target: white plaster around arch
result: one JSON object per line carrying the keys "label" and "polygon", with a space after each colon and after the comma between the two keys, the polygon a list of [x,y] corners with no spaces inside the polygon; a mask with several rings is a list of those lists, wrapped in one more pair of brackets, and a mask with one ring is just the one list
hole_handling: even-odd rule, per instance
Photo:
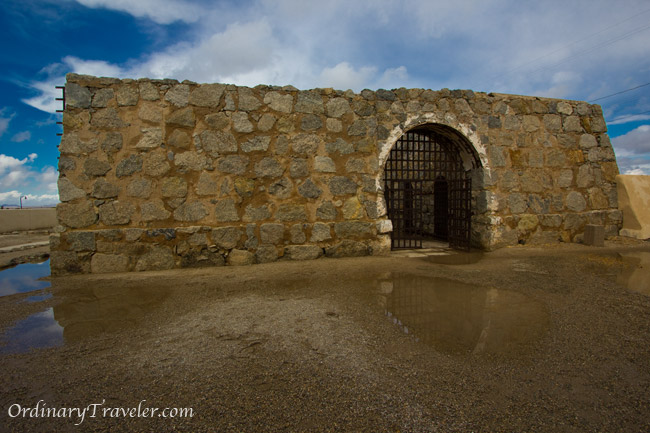
{"label": "white plaster around arch", "polygon": [[405,121],[394,127],[387,138],[378,144],[379,155],[378,156],[378,170],[374,180],[376,189],[379,193],[377,201],[377,205],[380,210],[382,215],[386,214],[386,206],[383,195],[383,182],[384,168],[392,148],[403,135],[411,129],[429,124],[435,124],[444,125],[452,128],[461,135],[471,144],[479,158],[485,178],[489,178],[491,174],[491,170],[487,154],[487,150],[486,146],[482,144],[480,138],[473,127],[469,124],[459,122],[454,114],[450,113],[441,114],[437,113],[424,113],[417,115],[409,115]]}
{"label": "white plaster around arch", "polygon": [[489,161],[487,155],[487,149],[481,142],[480,138],[471,125],[463,123],[457,121],[455,115],[448,113],[443,116],[436,113],[424,113],[424,114],[408,116],[406,121],[401,123],[392,129],[388,137],[383,142],[379,143],[379,167],[383,168],[388,158],[390,151],[395,144],[406,132],[419,126],[430,124],[438,124],[447,126],[452,128],[461,134],[471,144],[479,158],[483,169],[488,175],[490,171]]}

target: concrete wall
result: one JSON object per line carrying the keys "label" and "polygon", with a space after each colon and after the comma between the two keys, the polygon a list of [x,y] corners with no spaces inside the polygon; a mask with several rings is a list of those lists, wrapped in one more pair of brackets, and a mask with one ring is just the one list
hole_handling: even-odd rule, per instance
{"label": "concrete wall", "polygon": [[41,208],[37,209],[6,209],[0,210],[0,233],[16,231],[41,230],[48,229],[53,229],[57,224],[56,208]]}
{"label": "concrete wall", "polygon": [[618,193],[619,207],[623,214],[623,223],[620,233],[622,236],[633,237],[639,239],[650,239],[650,176],[634,175],[620,175],[616,177]]}
{"label": "concrete wall", "polygon": [[281,259],[305,260],[327,255],[332,257],[389,253],[391,228],[383,195],[383,169],[392,147],[405,132],[425,125],[451,132],[450,139],[469,146],[481,165],[473,173],[473,244],[485,250],[525,242],[579,241],[585,224],[604,224],[608,234],[617,234],[620,221],[614,179],[618,170],[600,107],[581,102],[455,90],[399,89],[355,92],[329,89],[298,90],[293,87],[259,86],[254,88],[164,80],[122,80],[68,74],[63,138],[60,146],[58,232],[51,240],[53,272],[107,272],[270,262]]}

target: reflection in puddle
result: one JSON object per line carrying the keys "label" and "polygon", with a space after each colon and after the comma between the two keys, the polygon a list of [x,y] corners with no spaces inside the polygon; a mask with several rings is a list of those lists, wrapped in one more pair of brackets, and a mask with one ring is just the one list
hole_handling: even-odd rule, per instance
{"label": "reflection in puddle", "polygon": [[5,296],[17,293],[22,293],[42,289],[50,286],[49,281],[40,281],[39,278],[45,277],[50,275],[49,259],[41,263],[31,263],[21,264],[14,267],[0,271],[0,296]]}
{"label": "reflection in puddle", "polygon": [[46,293],[42,295],[36,295],[27,297],[24,301],[27,302],[32,303],[37,302],[41,302],[52,298],[52,294],[50,293]]}
{"label": "reflection in puddle", "polygon": [[42,312],[34,314],[23,320],[16,323],[16,325],[6,331],[3,337],[3,341],[7,341],[7,345],[0,347],[0,353],[21,353],[26,352],[32,348],[42,348],[58,346],[63,343],[63,328],[55,321],[53,309],[51,308]]}
{"label": "reflection in puddle", "polygon": [[480,259],[481,260],[484,254],[483,252],[468,252],[464,253],[458,253],[435,255],[431,255],[427,256],[427,261],[437,264],[452,265],[464,265],[477,263]]}
{"label": "reflection in puddle", "polygon": [[[54,308],[54,316],[57,321],[64,329],[63,334],[67,343],[102,333],[123,329],[143,320],[146,314],[155,309],[171,292],[171,288],[131,288],[117,287],[112,283],[104,283],[84,289],[63,290],[56,296],[62,300]],[[55,280],[53,284],[56,289],[59,283]]]}
{"label": "reflection in puddle", "polygon": [[624,263],[627,265],[618,277],[618,283],[627,287],[628,289],[642,293],[646,295],[650,295],[650,252],[630,252],[628,253],[622,253],[621,257]]}
{"label": "reflection in puddle", "polygon": [[[112,284],[98,284],[86,289],[69,289],[61,286],[61,282],[53,281],[56,303],[54,307],[20,321],[13,327],[6,331],[0,340],[8,344],[0,348],[0,353],[17,353],[24,352],[31,348],[40,348],[56,346],[104,333],[126,328],[140,322],[169,295],[170,289],[119,288]],[[48,299],[53,295],[47,294],[28,297],[25,301],[36,302]]]}
{"label": "reflection in puddle", "polygon": [[452,354],[485,353],[516,354],[524,351],[543,337],[549,326],[549,315],[543,304],[517,292],[472,286],[451,280],[403,274],[392,274],[390,279],[380,283],[379,289],[387,316],[405,332],[414,335],[418,340],[431,345],[438,351]]}

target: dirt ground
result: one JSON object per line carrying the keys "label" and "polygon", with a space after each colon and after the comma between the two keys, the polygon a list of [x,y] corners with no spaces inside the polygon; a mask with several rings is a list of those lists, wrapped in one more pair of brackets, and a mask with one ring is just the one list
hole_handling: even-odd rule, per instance
{"label": "dirt ground", "polygon": [[[562,244],[546,247],[515,247],[482,254],[450,256],[327,259],[305,262],[283,262],[253,266],[51,278],[51,289],[0,297],[0,325],[6,345],[16,322],[40,313],[58,345],[22,353],[0,354],[0,431],[399,432],[525,431],[530,432],[642,432],[650,429],[650,293],[642,293],[648,278],[647,260],[650,243],[618,240],[601,248]],[[75,416],[65,418],[9,416],[12,410],[37,406],[43,408],[83,408],[93,404],[100,408],[193,408],[193,417],[111,417],[116,411],[80,420]],[[38,302],[24,302],[31,295],[48,292],[54,296]]]}

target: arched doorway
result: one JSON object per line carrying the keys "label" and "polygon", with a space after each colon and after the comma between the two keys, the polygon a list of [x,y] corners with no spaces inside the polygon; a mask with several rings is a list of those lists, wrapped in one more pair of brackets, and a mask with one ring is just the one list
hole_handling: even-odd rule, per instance
{"label": "arched doorway", "polygon": [[388,214],[393,226],[391,249],[422,248],[424,239],[435,239],[448,242],[452,248],[469,250],[471,241],[472,193],[471,171],[482,166],[473,147],[465,137],[454,129],[444,125],[433,124],[418,127],[403,134],[392,148],[386,162],[384,173],[384,188]]}

